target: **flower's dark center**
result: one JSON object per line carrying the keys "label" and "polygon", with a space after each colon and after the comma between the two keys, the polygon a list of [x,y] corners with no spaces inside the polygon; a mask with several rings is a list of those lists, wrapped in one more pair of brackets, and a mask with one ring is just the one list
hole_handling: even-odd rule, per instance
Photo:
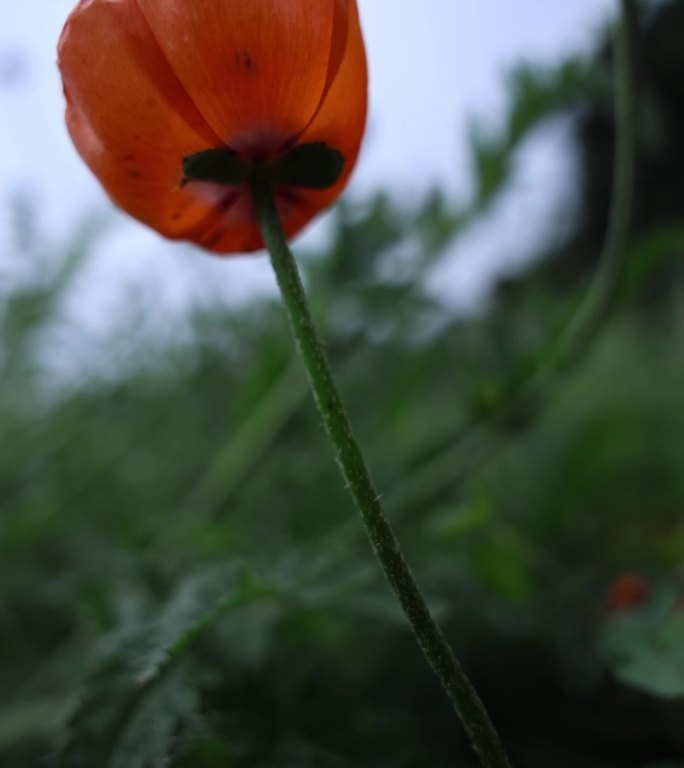
{"label": "flower's dark center", "polygon": [[183,185],[195,181],[211,182],[230,186],[250,184],[256,176],[267,179],[274,186],[286,186],[321,190],[330,187],[339,179],[345,164],[345,159],[342,153],[323,142],[317,142],[294,146],[271,158],[259,160],[251,159],[228,148],[210,149],[187,156],[183,161]]}

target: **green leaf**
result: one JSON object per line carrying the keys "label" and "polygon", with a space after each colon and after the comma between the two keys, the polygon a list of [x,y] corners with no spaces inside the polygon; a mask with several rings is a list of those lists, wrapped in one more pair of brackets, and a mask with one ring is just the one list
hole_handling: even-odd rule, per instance
{"label": "green leaf", "polygon": [[196,639],[216,624],[228,609],[263,596],[264,592],[245,577],[224,569],[213,569],[183,582],[160,616],[128,633],[112,640],[85,685],[80,704],[71,720],[60,757],[59,768],[91,768],[94,764],[106,768],[162,768],[167,765],[179,743],[178,735],[199,724],[199,698],[193,676],[187,673],[192,667],[187,651]]}
{"label": "green leaf", "polygon": [[0,709],[0,753],[9,747],[27,739],[38,736],[52,737],[66,721],[71,713],[76,702],[68,697],[59,697],[53,696],[30,701],[13,707]]}
{"label": "green leaf", "polygon": [[618,614],[611,619],[605,629],[601,640],[602,652],[614,676],[622,682],[652,695],[664,698],[684,697],[684,611],[677,605],[676,598],[668,595],[663,595],[640,610],[629,613]]}
{"label": "green leaf", "polygon": [[443,514],[435,514],[431,525],[431,529],[438,539],[447,540],[460,538],[468,534],[481,530],[492,523],[493,517],[493,510],[489,499],[482,497],[471,500],[470,504],[447,508]]}
{"label": "green leaf", "polygon": [[156,680],[154,685],[142,684],[131,677],[128,655],[122,648],[119,653],[100,666],[88,680],[79,706],[71,722],[60,756],[59,768],[89,768],[94,765],[110,768],[144,768],[164,765],[172,755],[174,737],[196,717],[199,711],[197,697],[182,668],[178,666]]}

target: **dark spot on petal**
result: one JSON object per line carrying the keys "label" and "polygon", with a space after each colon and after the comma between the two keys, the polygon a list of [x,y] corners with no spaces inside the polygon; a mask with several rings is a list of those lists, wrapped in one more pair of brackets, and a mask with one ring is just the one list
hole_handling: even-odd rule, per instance
{"label": "dark spot on petal", "polygon": [[143,175],[141,171],[136,169],[130,169],[128,173],[129,177],[134,178],[141,178]]}
{"label": "dark spot on petal", "polygon": [[258,70],[255,62],[251,55],[248,51],[238,51],[235,55],[235,60],[238,67],[248,73],[253,74]]}
{"label": "dark spot on petal", "polygon": [[220,240],[223,235],[223,231],[220,229],[213,231],[213,233],[207,237],[201,239],[201,243],[204,247],[211,248],[217,244]]}
{"label": "dark spot on petal", "polygon": [[171,217],[172,220],[175,221],[179,221],[182,215],[182,213],[180,212],[174,212]]}
{"label": "dark spot on petal", "polygon": [[239,194],[239,190],[231,190],[224,194],[219,202],[217,206],[218,209],[222,214],[227,213],[237,200]]}
{"label": "dark spot on petal", "polygon": [[302,200],[301,194],[293,188],[284,185],[277,188],[277,197],[284,203],[291,206],[297,206]]}

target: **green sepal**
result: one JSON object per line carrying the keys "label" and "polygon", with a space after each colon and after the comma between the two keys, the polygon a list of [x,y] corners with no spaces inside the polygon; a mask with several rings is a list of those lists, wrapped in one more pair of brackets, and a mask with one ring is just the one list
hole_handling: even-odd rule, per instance
{"label": "green sepal", "polygon": [[339,150],[329,147],[324,141],[294,146],[273,160],[262,163],[254,163],[229,148],[213,148],[190,155],[183,159],[184,184],[194,181],[211,182],[231,186],[246,184],[250,182],[256,169],[266,177],[271,184],[321,190],[330,187],[339,179],[345,164],[345,158]]}
{"label": "green sepal", "polygon": [[339,179],[345,164],[345,157],[340,151],[329,146],[323,142],[317,142],[295,146],[267,166],[267,176],[272,183],[296,187],[322,190],[330,187]]}
{"label": "green sepal", "polygon": [[253,168],[252,164],[233,150],[223,148],[221,149],[210,149],[193,154],[183,159],[184,182],[195,181],[213,182],[225,185],[241,185],[250,181]]}

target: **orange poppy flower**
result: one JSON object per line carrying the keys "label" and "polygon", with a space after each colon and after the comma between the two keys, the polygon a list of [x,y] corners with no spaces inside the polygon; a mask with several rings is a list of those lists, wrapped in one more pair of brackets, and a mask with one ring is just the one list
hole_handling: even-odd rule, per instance
{"label": "orange poppy flower", "polygon": [[214,174],[188,176],[189,160],[214,153],[248,169],[257,164],[278,169],[296,149],[310,146],[333,150],[341,163],[327,183],[298,183],[297,175],[273,173],[275,199],[285,232],[290,238],[340,194],[355,164],[365,126],[367,79],[365,53],[355,0],[80,0],[66,23],[59,42],[59,63],[67,103],[66,124],[78,151],[117,205],[168,238],[190,240],[217,253],[248,252],[263,247],[247,178],[227,183],[212,181]]}

